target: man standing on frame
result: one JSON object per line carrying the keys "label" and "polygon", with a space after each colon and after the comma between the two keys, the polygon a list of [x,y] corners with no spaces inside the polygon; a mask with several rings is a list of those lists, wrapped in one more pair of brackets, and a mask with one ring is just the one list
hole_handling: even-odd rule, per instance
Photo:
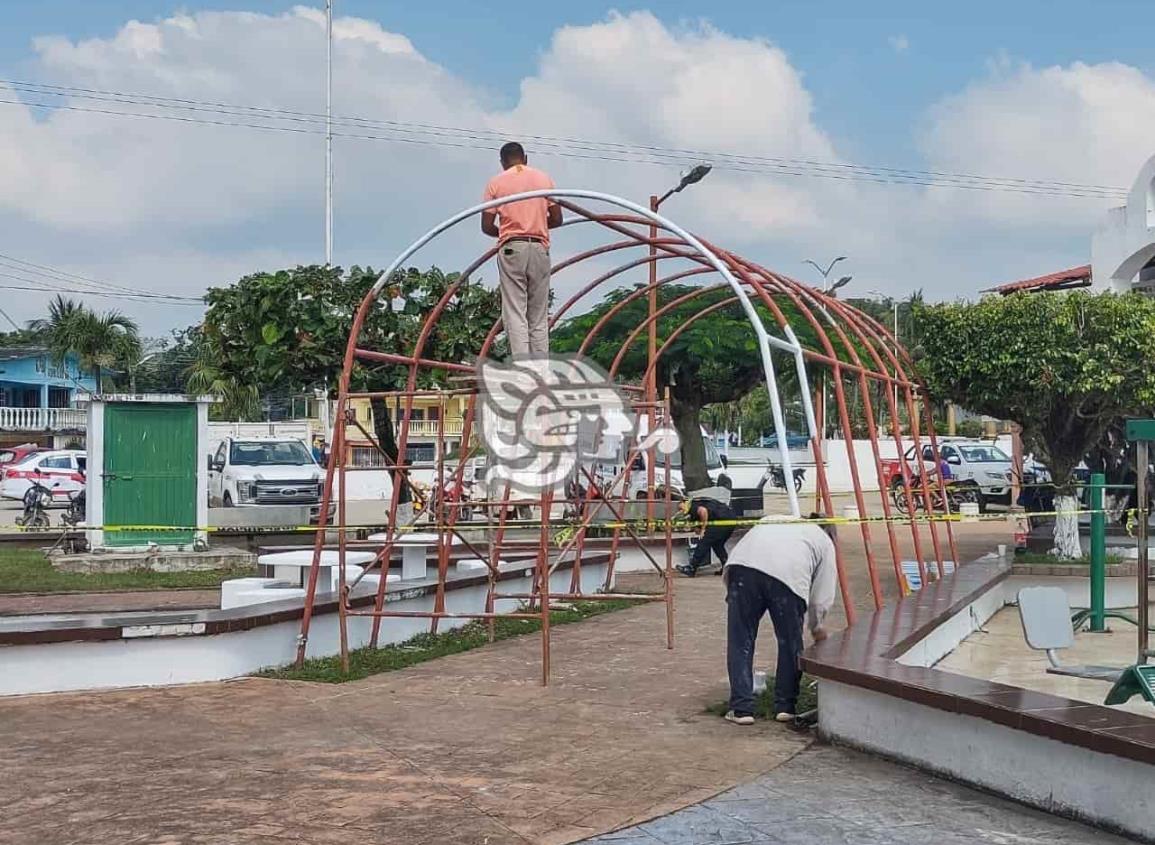
{"label": "man standing on frame", "polygon": [[[548,331],[549,285],[550,277],[549,230],[562,224],[561,208],[547,198],[534,198],[497,206],[482,213],[481,228],[484,234],[498,239],[497,259],[502,303],[502,317],[512,356],[518,358],[529,356],[545,358],[549,351]],[[547,174],[528,165],[525,150],[519,142],[508,142],[500,149],[500,158],[503,171],[488,182],[483,199],[489,201],[524,192],[555,188],[554,183]]]}

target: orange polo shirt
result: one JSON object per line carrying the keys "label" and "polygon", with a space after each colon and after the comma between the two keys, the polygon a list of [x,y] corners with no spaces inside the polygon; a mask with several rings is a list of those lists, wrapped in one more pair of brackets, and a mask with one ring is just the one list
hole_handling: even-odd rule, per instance
{"label": "orange polo shirt", "polygon": [[[499,244],[513,237],[530,237],[540,239],[545,246],[549,246],[548,209],[552,202],[544,198],[535,198],[497,206],[490,210],[497,213],[499,220]],[[527,165],[514,165],[491,179],[486,186],[483,197],[484,202],[528,191],[550,189],[555,187],[551,178],[544,172]]]}

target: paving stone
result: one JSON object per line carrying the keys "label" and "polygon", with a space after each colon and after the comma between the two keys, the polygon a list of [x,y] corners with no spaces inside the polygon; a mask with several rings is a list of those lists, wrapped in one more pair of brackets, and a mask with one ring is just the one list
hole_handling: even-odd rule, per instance
{"label": "paving stone", "polygon": [[708,803],[688,808],[648,823],[642,827],[643,831],[665,845],[741,845],[765,838],[753,826],[715,810]]}
{"label": "paving stone", "polygon": [[[1126,841],[1086,826],[864,754],[840,748],[815,746],[761,777],[693,807],[632,829],[672,844],[732,842],[789,845],[973,845],[1124,845]],[[719,824],[717,815],[726,817],[733,823]]]}

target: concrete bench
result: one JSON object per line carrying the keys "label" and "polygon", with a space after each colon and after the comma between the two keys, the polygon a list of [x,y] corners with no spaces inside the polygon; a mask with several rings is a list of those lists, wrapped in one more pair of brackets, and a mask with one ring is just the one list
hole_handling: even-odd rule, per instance
{"label": "concrete bench", "polygon": [[[487,570],[489,565],[487,560],[476,558],[458,560],[455,566],[456,570],[460,572],[481,571]],[[508,561],[500,559],[495,563],[500,570],[501,566],[508,564]]]}
{"label": "concrete bench", "polygon": [[[306,593],[308,575],[313,559],[313,550],[298,550],[265,554],[258,557],[258,564],[272,568],[272,577],[252,577],[229,579],[221,583],[221,610],[294,598],[303,598]],[[338,589],[339,567],[339,550],[324,550],[321,555],[317,586],[317,594],[335,593]],[[346,551],[346,581],[352,582],[362,575],[366,566],[376,559],[374,552]],[[377,590],[382,574],[375,572],[363,576],[357,585],[357,593]],[[400,581],[398,575],[390,573],[386,577],[386,583]]]}

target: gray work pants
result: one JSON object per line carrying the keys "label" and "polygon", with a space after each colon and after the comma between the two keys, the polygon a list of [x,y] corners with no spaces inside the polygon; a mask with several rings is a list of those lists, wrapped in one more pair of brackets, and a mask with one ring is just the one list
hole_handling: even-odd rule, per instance
{"label": "gray work pants", "polygon": [[511,352],[514,357],[536,356],[545,358],[548,354],[548,323],[550,260],[548,249],[538,241],[508,241],[499,248],[497,256],[502,304],[502,317]]}

